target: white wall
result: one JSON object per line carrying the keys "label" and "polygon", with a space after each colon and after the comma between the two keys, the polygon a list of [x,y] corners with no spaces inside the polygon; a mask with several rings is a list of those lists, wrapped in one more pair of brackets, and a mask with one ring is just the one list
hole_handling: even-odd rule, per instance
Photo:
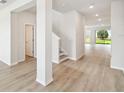
{"label": "white wall", "polygon": [[1,14],[0,12],[0,45],[1,43],[0,48],[0,60],[6,63],[6,64],[10,65],[11,59],[11,39],[10,30],[11,32],[10,27],[10,13],[6,12],[8,13]]}
{"label": "white wall", "polygon": [[67,52],[69,57],[73,59],[75,59],[76,55],[76,15],[74,11],[72,12],[71,12],[64,14],[63,27],[64,29],[61,34],[62,34],[61,39],[62,37],[61,41],[62,39],[62,48]]}
{"label": "white wall", "polygon": [[64,42],[64,46],[63,46],[65,50],[66,50],[69,55],[70,58],[74,60],[78,60],[79,58],[83,56],[85,51],[84,50],[84,28],[85,22],[84,24],[85,20],[84,17],[79,13],[75,11],[71,11],[71,12],[64,14],[64,23],[63,27],[64,29],[63,36],[67,36],[66,37],[66,38],[64,37],[63,40],[64,38],[63,44]]}
{"label": "white wall", "polygon": [[77,25],[76,32],[76,60],[83,56],[85,52],[85,47],[84,46],[85,42],[84,39],[84,35],[85,27],[84,29],[85,23],[85,19],[81,14],[77,13],[76,12],[77,16],[77,22],[75,23],[77,23],[76,27]]}
{"label": "white wall", "polygon": [[83,32],[84,34],[84,17],[77,12],[75,11],[73,11],[63,14],[56,11],[53,11],[53,32],[55,32],[59,37],[60,35],[61,41],[61,48],[65,50],[65,51],[71,59],[76,60],[82,56],[83,56],[84,52],[84,43],[83,41],[84,37]]}
{"label": "white wall", "polygon": [[19,24],[18,26],[19,22],[18,18],[19,20],[18,14],[14,13],[11,13],[11,41],[12,39],[11,44],[12,42],[11,46],[12,48],[11,53],[12,57],[11,55],[11,61],[12,63],[10,64],[14,64],[13,65],[17,63],[18,61],[18,46],[19,48],[18,43],[19,39],[17,39],[19,36]]}
{"label": "white wall", "polygon": [[0,11],[0,45],[1,43],[0,50],[0,60],[9,65],[13,64],[12,63],[12,60],[14,60],[10,58],[12,58],[14,54],[11,53],[14,48],[12,44],[14,43],[12,42],[11,42],[13,38],[12,37],[13,35],[11,33],[11,13],[14,9],[19,8],[19,7],[24,5],[32,1],[33,0],[16,0],[15,2],[10,5],[7,5],[9,6],[1,10]]}
{"label": "white wall", "polygon": [[[13,17],[12,22],[16,22],[14,23],[12,23],[12,31],[13,31],[15,35],[15,39],[16,41],[17,42],[13,43],[14,48],[15,47],[13,51],[16,50],[15,53],[17,58],[16,59],[14,62],[16,63],[17,62],[21,62],[25,60],[25,26],[26,24],[33,25],[35,26],[36,22],[36,15],[32,13],[28,12],[21,12],[17,13],[13,13],[12,12],[12,19]],[[35,50],[34,52],[36,52],[36,47]],[[36,42],[36,38],[34,41]],[[15,16],[13,16],[13,15],[17,15]]]}
{"label": "white wall", "polygon": [[60,38],[61,34],[61,33],[64,29],[62,25],[63,25],[64,15],[61,13],[54,10],[52,10],[52,31],[58,35]]}
{"label": "white wall", "polygon": [[112,53],[111,66],[114,68],[120,69],[124,70],[124,0],[114,0],[113,2],[112,0],[111,13],[111,20],[112,36]]}

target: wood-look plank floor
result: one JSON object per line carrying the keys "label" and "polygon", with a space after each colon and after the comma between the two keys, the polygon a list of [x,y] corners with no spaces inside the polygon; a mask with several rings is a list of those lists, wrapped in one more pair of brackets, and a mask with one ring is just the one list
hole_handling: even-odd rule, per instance
{"label": "wood-look plank floor", "polygon": [[110,52],[110,46],[97,45],[93,47],[89,46],[86,46],[86,55],[78,61],[77,62],[69,60],[66,61],[58,65],[54,64],[53,65],[53,72],[54,82],[53,82],[49,85],[46,87],[44,87],[35,81],[36,77],[36,59],[32,58],[26,60],[26,62],[20,63],[12,67],[9,67],[1,62],[0,63],[0,91],[8,91],[6,92],[13,91],[26,91],[33,92],[31,91],[37,92],[41,91],[46,92],[57,92],[78,92],[89,91],[87,92],[94,91],[96,92],[101,91],[107,92],[112,91],[124,91],[124,76],[123,72],[118,70],[112,69],[110,67],[110,57],[111,59]]}

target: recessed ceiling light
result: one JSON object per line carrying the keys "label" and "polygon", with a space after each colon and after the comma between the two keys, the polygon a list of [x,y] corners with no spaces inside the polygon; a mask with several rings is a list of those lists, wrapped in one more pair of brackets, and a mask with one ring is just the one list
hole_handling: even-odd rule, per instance
{"label": "recessed ceiling light", "polygon": [[95,16],[98,17],[100,15],[96,14]]}
{"label": "recessed ceiling light", "polygon": [[94,5],[92,3],[89,7],[90,9],[94,8]]}
{"label": "recessed ceiling light", "polygon": [[100,17],[98,20],[99,22],[103,20],[101,19]]}

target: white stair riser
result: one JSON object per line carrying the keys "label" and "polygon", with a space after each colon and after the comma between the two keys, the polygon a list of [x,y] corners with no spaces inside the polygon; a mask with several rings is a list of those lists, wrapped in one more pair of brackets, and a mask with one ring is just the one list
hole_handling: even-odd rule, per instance
{"label": "white stair riser", "polygon": [[64,53],[60,53],[59,57],[60,55],[60,57],[67,54]]}
{"label": "white stair riser", "polygon": [[61,58],[60,63],[70,58],[66,57],[62,59]]}
{"label": "white stair riser", "polygon": [[60,52],[59,56],[60,62],[59,60],[60,63],[68,59],[69,59],[67,55],[64,51],[65,50],[60,49],[59,54]]}

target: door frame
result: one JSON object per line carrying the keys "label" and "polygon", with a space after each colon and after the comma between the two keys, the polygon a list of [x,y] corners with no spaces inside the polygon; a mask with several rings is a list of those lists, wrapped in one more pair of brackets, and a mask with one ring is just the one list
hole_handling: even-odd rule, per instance
{"label": "door frame", "polygon": [[[36,34],[35,25],[33,24],[26,24],[24,25],[25,31],[25,40],[24,38],[25,42],[25,55],[26,57],[26,26],[32,26],[33,34],[33,41],[32,39],[33,43],[32,45],[33,49],[32,47],[33,51],[32,49],[33,55],[32,57],[36,57],[36,52],[35,54],[36,50]],[[25,58],[25,59],[26,59],[27,58]]]}

